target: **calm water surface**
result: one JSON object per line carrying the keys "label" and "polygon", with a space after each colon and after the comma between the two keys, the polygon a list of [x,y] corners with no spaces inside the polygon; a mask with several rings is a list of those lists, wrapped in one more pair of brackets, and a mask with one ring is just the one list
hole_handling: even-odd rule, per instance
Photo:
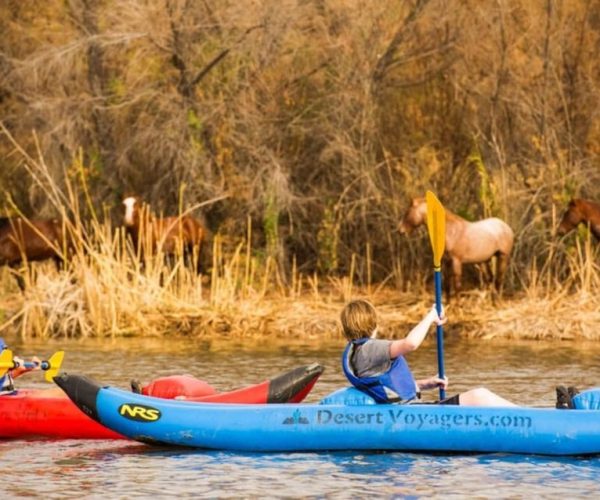
{"label": "calm water surface", "polygon": [[[371,496],[396,497],[425,497],[436,496],[514,498],[534,496],[580,498],[597,492],[600,473],[600,458],[556,458],[508,455],[467,455],[351,452],[321,453],[255,454],[156,448],[129,441],[34,440],[28,441],[0,441],[0,457],[5,471],[10,473],[10,494],[19,497],[73,498],[259,497],[325,497],[348,498]],[[274,344],[266,340],[240,341],[138,340],[32,343],[9,339],[14,351],[23,356],[38,355],[45,358],[59,348],[67,351],[62,371],[88,375],[103,383],[127,387],[132,377],[147,381],[155,376],[189,373],[207,381],[220,390],[229,390],[264,380],[296,366],[318,362],[327,368],[307,401],[314,402],[335,389],[346,385],[338,363],[343,342],[293,341]],[[575,343],[505,343],[446,339],[446,368],[451,384],[448,394],[483,385],[520,404],[549,407],[554,405],[554,386],[558,384],[575,385],[581,388],[600,384],[600,345]],[[417,378],[436,373],[435,343],[429,343],[410,356],[409,360]],[[49,387],[36,372],[20,378],[21,387]]]}

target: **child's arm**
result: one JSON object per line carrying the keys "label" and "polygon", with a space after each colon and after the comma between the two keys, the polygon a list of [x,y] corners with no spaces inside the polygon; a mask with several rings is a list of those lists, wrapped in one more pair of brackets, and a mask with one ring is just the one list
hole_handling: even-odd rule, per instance
{"label": "child's arm", "polygon": [[406,354],[415,350],[420,346],[427,334],[432,324],[442,324],[446,322],[446,318],[442,310],[442,318],[439,317],[434,306],[428,313],[408,334],[404,339],[393,341],[390,346],[390,356],[393,359]]}
{"label": "child's arm", "polygon": [[437,376],[435,376],[425,379],[417,380],[416,382],[420,390],[424,390],[440,388],[447,389],[448,385],[448,381],[447,376],[443,379]]}

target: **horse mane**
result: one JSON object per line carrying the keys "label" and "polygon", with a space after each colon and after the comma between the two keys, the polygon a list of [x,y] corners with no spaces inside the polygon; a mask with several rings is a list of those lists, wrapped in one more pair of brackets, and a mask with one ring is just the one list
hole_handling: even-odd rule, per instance
{"label": "horse mane", "polygon": [[455,221],[457,220],[464,221],[468,221],[465,218],[453,212],[449,209],[445,207],[444,208],[447,220]]}
{"label": "horse mane", "polygon": [[[447,219],[454,220],[459,220],[466,221],[468,220],[455,213],[446,207],[444,209]],[[412,202],[413,206],[426,206],[426,201],[425,197],[418,197],[412,198]]]}

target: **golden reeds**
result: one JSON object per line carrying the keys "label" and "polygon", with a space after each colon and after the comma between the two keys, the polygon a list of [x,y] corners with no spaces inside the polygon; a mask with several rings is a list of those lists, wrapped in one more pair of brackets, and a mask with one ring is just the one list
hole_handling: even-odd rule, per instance
{"label": "golden reeds", "polygon": [[[214,260],[209,287],[205,286],[206,276],[197,275],[184,265],[182,256],[171,266],[165,266],[158,257],[149,262],[145,269],[123,248],[126,244],[121,230],[108,239],[109,232],[103,227],[101,240],[89,248],[85,255],[76,256],[66,272],[57,273],[50,265],[38,265],[37,279],[32,281],[25,294],[12,293],[3,303],[14,312],[2,327],[18,328],[23,337],[76,336],[160,336],[166,334],[202,336],[268,336],[333,338],[339,334],[338,315],[344,302],[355,296],[366,296],[378,306],[385,336],[401,335],[419,320],[433,302],[430,288],[420,285],[414,290],[402,293],[388,288],[380,288],[370,293],[366,289],[357,289],[349,276],[320,283],[317,275],[304,277],[296,273],[288,289],[277,284],[276,268],[268,258],[263,261],[253,255],[246,239],[225,255],[219,237],[214,240]],[[447,334],[473,338],[558,339],[600,339],[600,297],[598,293],[600,271],[589,246],[583,245],[570,257],[574,275],[563,283],[554,281],[550,289],[535,267],[530,270],[529,285],[524,291],[496,300],[490,290],[471,290],[445,304],[449,320],[446,328]],[[10,277],[5,273],[3,279],[5,284]],[[299,283],[307,283],[305,291]]]}

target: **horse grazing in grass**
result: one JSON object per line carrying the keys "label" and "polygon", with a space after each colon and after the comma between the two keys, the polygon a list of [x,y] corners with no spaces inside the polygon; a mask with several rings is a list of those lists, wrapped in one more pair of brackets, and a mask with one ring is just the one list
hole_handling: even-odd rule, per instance
{"label": "horse grazing in grass", "polygon": [[557,229],[557,234],[561,236],[569,232],[581,223],[589,224],[589,227],[596,240],[600,241],[600,204],[592,201],[575,198],[570,201]]}
{"label": "horse grazing in grass", "polygon": [[160,252],[167,257],[182,255],[185,258],[196,257],[196,272],[201,272],[200,251],[204,240],[207,235],[207,231],[204,225],[196,218],[186,215],[158,218],[151,215],[147,204],[143,204],[135,197],[128,197],[122,201],[125,206],[124,222],[127,232],[130,236],[135,247],[144,261],[146,252],[154,254]]}
{"label": "horse grazing in grass", "polygon": [[[485,264],[484,273],[491,277],[491,259],[495,256],[497,260],[495,283],[495,289],[501,294],[503,282],[513,246],[514,240],[514,234],[511,228],[503,221],[497,218],[489,218],[474,222],[470,222],[446,209],[445,255],[451,269],[452,283],[447,282],[447,290],[449,295],[452,287],[457,294],[461,288],[462,264]],[[426,198],[414,198],[398,228],[401,234],[409,234],[420,225],[426,224],[427,216]]]}
{"label": "horse grazing in grass", "polygon": [[[0,221],[0,266],[5,265],[15,268],[23,262],[41,261],[53,258],[59,271],[64,264],[65,258],[63,252],[67,250],[65,246],[66,239],[62,223],[56,219],[34,219],[12,218],[2,217]],[[21,290],[25,290],[25,283],[22,276],[17,274],[16,279]]]}

